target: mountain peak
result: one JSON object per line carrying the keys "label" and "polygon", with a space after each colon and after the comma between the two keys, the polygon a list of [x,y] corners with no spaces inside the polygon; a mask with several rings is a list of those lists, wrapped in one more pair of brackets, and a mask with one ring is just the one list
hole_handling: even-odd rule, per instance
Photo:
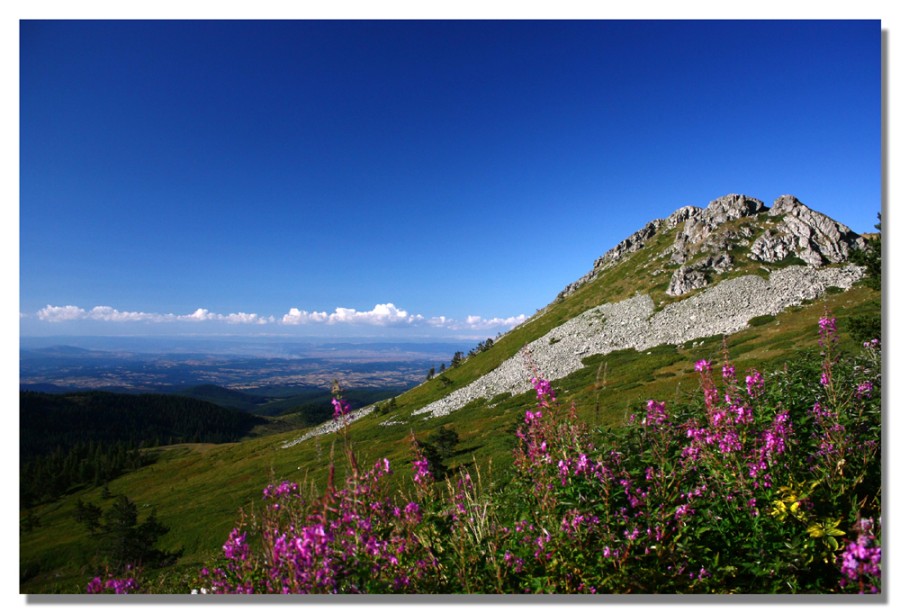
{"label": "mountain peak", "polygon": [[[429,419],[507,394],[517,395],[529,389],[530,373],[538,372],[550,380],[559,380],[585,367],[585,359],[623,350],[647,351],[663,345],[679,347],[719,335],[732,335],[751,326],[754,319],[774,316],[838,290],[848,290],[866,274],[863,267],[845,263],[861,238],[846,227],[809,208],[792,195],[780,196],[769,209],[761,200],[740,194],[729,194],[711,201],[706,207],[682,206],[665,218],[653,220],[598,258],[590,272],[566,288],[555,301],[499,341],[490,354],[474,356],[470,370],[436,391],[433,386],[417,398],[409,418]],[[283,445],[288,447],[338,426],[327,424]],[[375,409],[368,406],[354,413],[353,419],[364,417]]]}
{"label": "mountain peak", "polygon": [[725,222],[757,214],[768,209],[760,200],[741,194],[730,194],[711,201],[701,215],[709,224],[720,225]]}
{"label": "mountain peak", "polygon": [[847,227],[810,208],[793,195],[781,195],[769,209],[761,200],[747,195],[732,193],[710,201],[706,207],[682,206],[664,219],[655,219],[608,251],[594,262],[593,269],[561,291],[556,300],[561,301],[631,254],[643,248],[652,237],[682,225],[666,253],[670,263],[680,267],[671,274],[667,295],[678,296],[709,285],[711,275],[731,270],[735,265],[733,251],[748,248],[747,258],[764,263],[776,263],[793,257],[815,267],[848,261],[850,251],[864,246],[865,240]]}

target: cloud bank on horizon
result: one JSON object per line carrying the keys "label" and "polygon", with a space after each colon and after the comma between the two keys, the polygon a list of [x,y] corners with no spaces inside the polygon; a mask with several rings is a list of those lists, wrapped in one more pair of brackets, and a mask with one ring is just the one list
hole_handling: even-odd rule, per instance
{"label": "cloud bank on horizon", "polygon": [[[413,314],[391,303],[375,304],[371,310],[361,311],[352,308],[338,307],[332,312],[303,310],[293,307],[281,317],[240,312],[227,314],[216,313],[200,307],[190,314],[155,313],[138,311],[121,311],[109,306],[98,306],[88,309],[72,305],[60,306],[48,305],[33,314],[39,321],[52,324],[82,321],[117,323],[136,322],[158,324],[185,322],[189,323],[216,322],[239,325],[307,326],[344,324],[383,327],[408,327],[419,326],[463,331],[492,330],[504,331],[524,322],[527,318],[524,314],[503,318],[498,317],[486,318],[471,314],[463,321],[441,316],[427,318],[419,314]],[[26,313],[21,318],[30,318]]]}

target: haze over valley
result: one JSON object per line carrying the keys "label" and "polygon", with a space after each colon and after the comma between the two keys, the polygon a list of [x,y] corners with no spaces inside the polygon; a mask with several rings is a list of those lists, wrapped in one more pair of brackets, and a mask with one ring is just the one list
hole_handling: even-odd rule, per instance
{"label": "haze over valley", "polygon": [[175,392],[200,385],[212,385],[251,393],[285,396],[297,389],[316,388],[329,389],[336,378],[345,389],[368,388],[407,389],[425,380],[430,369],[440,370],[441,364],[449,365],[454,352],[466,348],[465,343],[372,341],[363,339],[349,342],[320,340],[305,341],[243,338],[239,339],[120,337],[23,337],[20,354],[20,386],[23,390],[60,392],[83,390],[101,390],[123,392]]}

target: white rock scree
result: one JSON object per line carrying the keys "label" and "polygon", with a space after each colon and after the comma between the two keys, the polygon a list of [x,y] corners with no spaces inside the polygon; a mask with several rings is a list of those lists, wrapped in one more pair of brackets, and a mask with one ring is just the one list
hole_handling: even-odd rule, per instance
{"label": "white rock scree", "polygon": [[[774,315],[789,307],[821,296],[829,285],[846,289],[863,276],[864,268],[853,265],[840,268],[817,269],[800,266],[794,266],[772,272],[769,281],[753,274],[728,280],[678,303],[668,305],[654,315],[654,302],[646,295],[639,295],[627,300],[595,307],[572,319],[526,346],[531,359],[540,374],[551,380],[559,379],[583,367],[582,357],[606,354],[619,349],[645,350],[664,344],[678,344],[718,334],[731,334],[747,327],[750,319],[763,315]],[[491,398],[503,392],[518,394],[530,389],[530,370],[520,352],[486,375],[441,399],[414,411],[413,415],[427,414],[434,417],[446,415],[479,398]]]}

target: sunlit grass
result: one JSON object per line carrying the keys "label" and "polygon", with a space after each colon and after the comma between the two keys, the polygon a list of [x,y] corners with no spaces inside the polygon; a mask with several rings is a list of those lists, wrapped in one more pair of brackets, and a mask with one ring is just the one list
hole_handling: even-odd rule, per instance
{"label": "sunlit grass", "polygon": [[[159,521],[172,529],[159,545],[168,549],[185,548],[178,568],[195,568],[217,552],[233,524],[235,510],[257,504],[260,488],[270,481],[304,478],[321,485],[326,481],[329,462],[334,458],[339,476],[347,472],[337,435],[320,436],[284,450],[280,444],[295,437],[296,433],[277,433],[239,443],[219,445],[181,445],[160,449],[156,463],[111,481],[108,488],[115,494],[123,493],[136,502],[142,514],[155,507]],[[651,398],[666,398],[677,404],[695,399],[699,389],[691,368],[696,359],[716,360],[724,343],[736,367],[778,368],[799,350],[816,346],[815,323],[825,304],[841,321],[852,315],[880,313],[880,293],[862,286],[839,293],[830,293],[814,303],[793,308],[732,335],[694,341],[678,347],[667,346],[645,351],[623,350],[584,359],[585,367],[554,383],[562,403],[576,403],[579,418],[591,427],[619,427],[629,413]],[[442,425],[453,426],[461,441],[449,464],[453,468],[493,463],[495,480],[499,486],[509,478],[517,425],[528,405],[527,394],[486,399],[444,417],[427,420],[411,412],[445,395],[449,389],[436,378],[398,397],[396,410],[386,415],[371,415],[350,426],[349,433],[363,461],[386,457],[399,469],[410,466],[412,436],[425,437]],[[21,534],[20,561],[21,590],[29,593],[83,591],[90,564],[91,538],[71,516],[78,497],[102,505],[101,488],[92,488],[32,510],[39,525]],[[543,314],[499,339],[490,349],[445,372],[455,390],[496,367],[532,340],[586,309],[641,290],[627,270],[600,277],[565,300],[550,306]],[[628,260],[629,266],[650,266],[650,259],[671,241],[671,233],[655,236],[649,249]],[[395,425],[380,425],[390,419]],[[845,334],[842,344],[851,343]]]}

